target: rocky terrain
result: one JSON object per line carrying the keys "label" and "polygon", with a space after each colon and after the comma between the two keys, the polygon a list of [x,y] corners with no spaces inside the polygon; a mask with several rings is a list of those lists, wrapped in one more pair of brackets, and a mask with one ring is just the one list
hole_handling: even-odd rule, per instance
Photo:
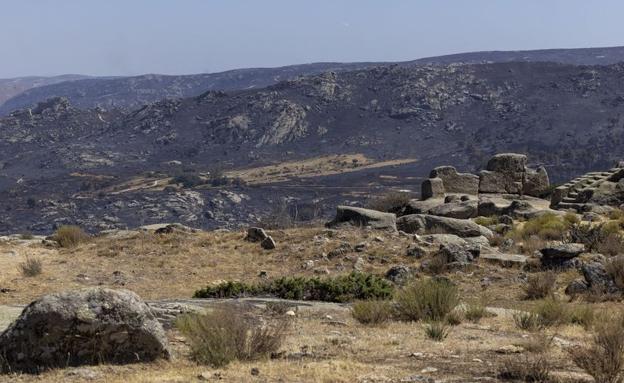
{"label": "rocky terrain", "polygon": [[[276,68],[258,68],[242,69],[210,74],[170,76],[154,74],[130,77],[102,77],[84,78],[85,76],[32,77],[0,80],[0,115],[5,115],[16,109],[33,106],[52,97],[66,97],[75,107],[86,108],[102,107],[133,108],[167,98],[180,98],[197,96],[209,90],[237,90],[266,87],[281,81],[294,79],[299,76],[312,75],[328,71],[339,72],[366,68],[383,65],[389,63],[317,63]],[[424,58],[394,64],[404,66],[495,63],[502,62],[551,62],[575,65],[609,65],[624,61],[624,47],[606,47],[602,48],[558,49],[522,51],[489,51],[464,53]]]}
{"label": "rocky terrain", "polygon": [[[624,128],[621,115],[624,110],[624,67],[620,64],[605,66],[579,66],[554,63],[513,63],[466,65],[410,66],[393,65],[301,77],[259,89],[231,91],[208,91],[196,97],[163,100],[132,110],[109,108],[81,109],[62,97],[49,100],[31,108],[17,110],[0,120],[0,202],[6,218],[0,224],[0,233],[17,230],[44,233],[63,223],[78,223],[91,231],[176,220],[195,227],[224,227],[256,221],[277,205],[312,204],[326,216],[336,203],[361,203],[372,191],[390,187],[418,192],[420,182],[434,164],[445,163],[464,171],[478,171],[492,153],[510,151],[528,154],[533,166],[543,166],[556,184],[590,171],[607,170],[621,157]],[[277,179],[268,172],[249,183],[234,176],[267,165],[327,158],[338,155],[359,156],[340,163],[321,162],[314,176],[301,177],[291,168],[288,176]],[[226,181],[211,179],[224,173]],[[325,173],[324,166],[335,169]]]}
{"label": "rocky terrain", "polygon": [[[77,226],[61,226],[50,237],[16,234],[0,237],[0,329],[0,382],[95,382],[196,381],[255,382],[312,381],[343,382],[537,382],[567,383],[616,382],[624,375],[624,325],[621,301],[624,296],[624,163],[618,162],[606,172],[588,174],[557,188],[550,199],[539,197],[552,188],[546,168],[530,166],[530,159],[519,153],[499,153],[489,158],[477,174],[459,171],[446,163],[436,163],[421,184],[421,198],[400,198],[393,194],[378,195],[374,209],[337,205],[333,218],[324,223],[277,229],[250,227],[245,229],[202,231],[179,224],[161,224],[87,234]],[[584,202],[566,202],[576,193]]]}

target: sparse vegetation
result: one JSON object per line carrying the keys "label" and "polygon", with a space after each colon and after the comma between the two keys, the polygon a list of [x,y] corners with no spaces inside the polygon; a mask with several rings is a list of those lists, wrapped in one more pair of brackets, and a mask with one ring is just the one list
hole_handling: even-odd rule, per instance
{"label": "sparse vegetation", "polygon": [[487,217],[481,216],[474,218],[474,222],[480,225],[485,226],[489,226],[498,224],[498,217],[496,216],[489,216]]}
{"label": "sparse vegetation", "polygon": [[524,287],[525,294],[527,299],[541,299],[551,295],[553,293],[557,276],[554,271],[549,271],[545,272],[532,274],[528,276],[527,282]]}
{"label": "sparse vegetation", "polygon": [[565,303],[553,297],[548,297],[537,304],[535,311],[539,318],[539,322],[545,327],[557,326],[570,322],[570,314],[568,308]]}
{"label": "sparse vegetation", "polygon": [[20,263],[18,267],[22,275],[26,277],[34,277],[42,273],[43,269],[43,265],[42,260],[36,257],[27,256],[24,262]]}
{"label": "sparse vegetation", "polygon": [[604,255],[610,256],[614,256],[624,254],[624,236],[618,233],[610,233],[603,238],[596,246],[596,251]]}
{"label": "sparse vegetation", "polygon": [[608,259],[605,265],[605,268],[608,274],[612,279],[617,287],[624,290],[624,256],[616,256]]}
{"label": "sparse vegetation", "polygon": [[263,295],[273,296],[285,299],[308,300],[339,302],[345,302],[359,299],[363,300],[370,299],[388,299],[392,296],[393,288],[390,282],[380,277],[370,274],[354,272],[350,274],[326,279],[302,277],[285,277],[264,283],[254,285],[238,282],[225,282],[215,286],[209,286],[195,292],[194,297],[199,298],[222,298]]}
{"label": "sparse vegetation", "polygon": [[527,239],[532,236],[536,236],[542,239],[551,240],[559,240],[564,238],[567,232],[570,227],[570,223],[568,221],[557,215],[552,213],[547,213],[531,219],[525,222],[523,226],[512,231],[512,235],[518,236],[523,239]]}
{"label": "sparse vegetation", "polygon": [[531,331],[532,332],[540,330],[544,327],[540,319],[539,315],[533,312],[518,312],[513,314],[513,319],[515,324],[517,328],[527,331]]}
{"label": "sparse vegetation", "polygon": [[384,323],[391,319],[392,315],[392,307],[389,301],[379,300],[369,300],[365,301],[358,301],[353,304],[351,311],[353,317],[360,323],[370,325],[379,325]]}
{"label": "sparse vegetation", "polygon": [[456,307],[459,302],[458,288],[446,279],[431,278],[417,281],[405,287],[398,292],[395,297],[397,313],[400,319],[415,321],[423,320],[434,321],[442,321]]}
{"label": "sparse vegetation", "polygon": [[576,365],[586,371],[596,382],[603,383],[618,383],[622,381],[622,371],[624,367],[624,326],[623,319],[619,316],[606,318],[595,325],[595,332],[590,345],[570,348],[569,351],[571,358]]}
{"label": "sparse vegetation", "polygon": [[89,240],[89,235],[84,232],[79,226],[71,225],[64,225],[59,227],[53,235],[53,239],[58,242],[61,247],[68,248],[74,247]]}
{"label": "sparse vegetation", "polygon": [[587,304],[576,306],[570,309],[570,323],[581,325],[585,330],[589,330],[593,326],[596,316],[595,311],[591,305]]}
{"label": "sparse vegetation", "polygon": [[218,308],[207,314],[189,314],[179,317],[176,323],[179,330],[183,333],[190,343],[192,357],[199,363],[211,365],[215,367],[221,367],[235,360],[251,360],[268,357],[272,353],[277,351],[281,345],[285,336],[286,323],[282,321],[278,323],[271,323],[264,325],[256,323],[241,310],[226,306]]}
{"label": "sparse vegetation", "polygon": [[469,321],[474,323],[478,323],[482,318],[488,315],[488,313],[484,304],[480,302],[476,303],[472,303],[467,305],[464,311],[464,317]]}
{"label": "sparse vegetation", "polygon": [[552,368],[547,356],[543,354],[536,355],[532,354],[519,357],[512,357],[505,359],[499,368],[498,377],[505,380],[513,380],[525,382],[534,382],[539,383],[548,382]]}

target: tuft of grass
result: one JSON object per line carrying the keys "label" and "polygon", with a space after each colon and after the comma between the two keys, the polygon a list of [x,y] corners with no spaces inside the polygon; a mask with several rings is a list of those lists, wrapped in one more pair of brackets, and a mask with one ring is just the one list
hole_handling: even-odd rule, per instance
{"label": "tuft of grass", "polygon": [[448,313],[445,319],[446,323],[451,326],[456,326],[461,324],[464,318],[463,317],[463,313],[459,310],[455,309]]}
{"label": "tuft of grass", "polygon": [[507,380],[512,380],[526,382],[548,382],[552,368],[547,356],[543,354],[536,355],[525,355],[521,357],[506,358],[499,367],[498,376],[500,379]]}
{"label": "tuft of grass", "polygon": [[548,213],[528,220],[517,233],[521,238],[526,239],[532,236],[536,236],[542,239],[549,240],[558,240],[563,239],[571,225],[568,221],[553,213]]}
{"label": "tuft of grass", "polygon": [[375,300],[368,300],[366,301],[359,301],[354,303],[351,310],[352,316],[360,323],[368,325],[379,325],[387,322],[392,316],[392,307],[389,301]]}
{"label": "tuft of grass", "polygon": [[478,323],[482,318],[488,315],[485,305],[478,303],[468,304],[465,309],[464,313],[464,317],[469,321],[474,323]]}
{"label": "tuft of grass", "polygon": [[177,327],[190,343],[191,355],[198,363],[210,365],[216,367],[222,367],[235,360],[253,360],[267,357],[279,349],[284,339],[286,326],[286,322],[274,322],[263,326],[255,322],[239,309],[227,306],[218,308],[207,314],[189,314],[179,317],[176,323]]}
{"label": "tuft of grass", "polygon": [[551,271],[539,273],[529,275],[527,282],[523,288],[527,299],[540,299],[544,298],[553,294],[554,289],[557,276],[555,272]]}
{"label": "tuft of grass", "polygon": [[539,315],[533,312],[519,312],[513,314],[513,319],[515,324],[517,328],[527,331],[531,331],[532,332],[540,330],[544,327],[540,319]]}
{"label": "tuft of grass", "polygon": [[356,272],[331,278],[322,279],[315,277],[285,277],[258,284],[249,284],[238,282],[225,282],[215,286],[211,286],[195,291],[194,298],[223,298],[264,295],[269,295],[284,299],[303,300],[312,300],[334,302],[347,302],[355,300],[382,299],[388,299],[392,297],[393,287],[389,281],[376,275]]}
{"label": "tuft of grass", "polygon": [[397,293],[395,299],[395,307],[397,314],[401,319],[415,321],[423,320],[434,321],[442,321],[456,307],[459,302],[458,288],[446,279],[431,278],[421,280],[406,286]]}
{"label": "tuft of grass", "polygon": [[622,371],[624,368],[624,322],[621,317],[613,317],[596,324],[592,341],[590,345],[577,347],[569,349],[569,353],[573,362],[600,383],[620,383],[624,377]]}
{"label": "tuft of grass", "polygon": [[620,234],[616,233],[610,233],[604,237],[601,241],[597,243],[596,248],[599,253],[609,256],[614,256],[624,254],[624,236]]}
{"label": "tuft of grass", "polygon": [[74,247],[89,240],[89,235],[82,230],[79,226],[71,225],[64,225],[59,227],[53,235],[53,239],[58,242],[61,247],[68,248]]}
{"label": "tuft of grass", "polygon": [[521,347],[528,352],[535,353],[544,353],[549,350],[552,345],[555,336],[548,336],[541,332],[536,334],[535,334],[529,338],[518,343],[516,345]]}
{"label": "tuft of grass", "polygon": [[425,334],[429,339],[440,342],[444,340],[448,335],[448,326],[443,322],[439,321],[436,321],[425,324],[424,327]]}
{"label": "tuft of grass", "polygon": [[42,273],[43,269],[43,265],[40,259],[35,257],[27,256],[24,262],[20,263],[18,267],[22,275],[26,277],[34,277]]}

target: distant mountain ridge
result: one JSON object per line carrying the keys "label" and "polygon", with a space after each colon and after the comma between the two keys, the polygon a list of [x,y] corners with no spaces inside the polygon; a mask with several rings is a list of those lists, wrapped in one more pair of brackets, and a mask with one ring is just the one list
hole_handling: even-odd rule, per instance
{"label": "distant mountain ridge", "polygon": [[339,72],[369,68],[376,66],[394,64],[404,66],[423,65],[474,64],[522,61],[526,62],[552,62],[576,65],[608,65],[624,61],[624,47],[608,47],[602,48],[556,49],[517,51],[492,51],[461,53],[394,63],[374,62],[350,63],[317,63],[271,68],[258,68],[240,69],[217,73],[173,76],[153,74],[129,77],[102,77],[86,78],[72,75],[64,80],[62,76],[51,78],[40,78],[36,81],[30,81],[26,78],[7,80],[0,80],[0,115],[5,115],[16,109],[32,106],[51,97],[61,96],[68,98],[73,106],[81,108],[92,108],[98,106],[105,108],[124,108],[131,109],[167,98],[178,98],[193,97],[210,90],[237,90],[266,87],[281,81],[307,75],[313,75],[329,71]]}

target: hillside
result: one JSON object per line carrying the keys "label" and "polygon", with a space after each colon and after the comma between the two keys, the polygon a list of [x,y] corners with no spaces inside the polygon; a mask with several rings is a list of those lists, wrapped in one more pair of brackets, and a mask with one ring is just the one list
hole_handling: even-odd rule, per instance
{"label": "hillside", "polygon": [[[0,120],[0,148],[3,154],[0,175],[1,201],[8,216],[0,231],[18,227],[36,231],[49,231],[55,223],[79,221],[87,227],[113,227],[166,220],[181,220],[192,225],[210,227],[253,220],[267,214],[280,198],[303,202],[328,200],[327,205],[347,200],[359,201],[372,191],[389,187],[418,190],[419,180],[435,165],[450,164],[471,171],[492,153],[509,151],[527,153],[534,163],[546,166],[552,180],[559,182],[590,170],[609,168],[622,154],[621,149],[624,138],[624,65],[579,66],[550,63],[503,63],[497,64],[405,67],[396,65],[306,77],[258,89],[229,92],[209,91],[197,97],[157,102],[132,111],[76,108],[62,98],[28,111],[22,111]],[[255,186],[207,187],[188,186],[166,187],[172,176],[258,167],[264,165],[346,154],[361,154],[369,163],[402,160],[387,166],[372,167],[351,160],[340,164],[343,170],[317,173],[314,177],[297,177],[296,171],[285,180],[254,182]],[[140,187],[126,187],[131,180]]]}
{"label": "hillside", "polygon": [[[75,107],[88,108],[99,106],[106,108],[115,107],[135,108],[147,103],[158,101],[167,98],[180,98],[196,96],[208,90],[219,90],[256,89],[301,76],[317,74],[328,71],[340,72],[368,68],[385,64],[384,63],[316,63],[275,68],[257,68],[233,70],[219,73],[170,76],[154,74],[130,77],[89,78],[81,79],[77,76],[46,78],[38,78],[34,81],[27,79],[0,80],[0,115],[6,114],[15,109],[27,107],[52,97],[60,96],[68,98]],[[426,65],[446,65],[456,63],[470,64],[516,62],[551,62],[576,65],[608,65],[624,61],[624,47],[601,48],[559,49],[519,51],[490,51],[463,53],[417,59],[396,64],[403,66]]]}

